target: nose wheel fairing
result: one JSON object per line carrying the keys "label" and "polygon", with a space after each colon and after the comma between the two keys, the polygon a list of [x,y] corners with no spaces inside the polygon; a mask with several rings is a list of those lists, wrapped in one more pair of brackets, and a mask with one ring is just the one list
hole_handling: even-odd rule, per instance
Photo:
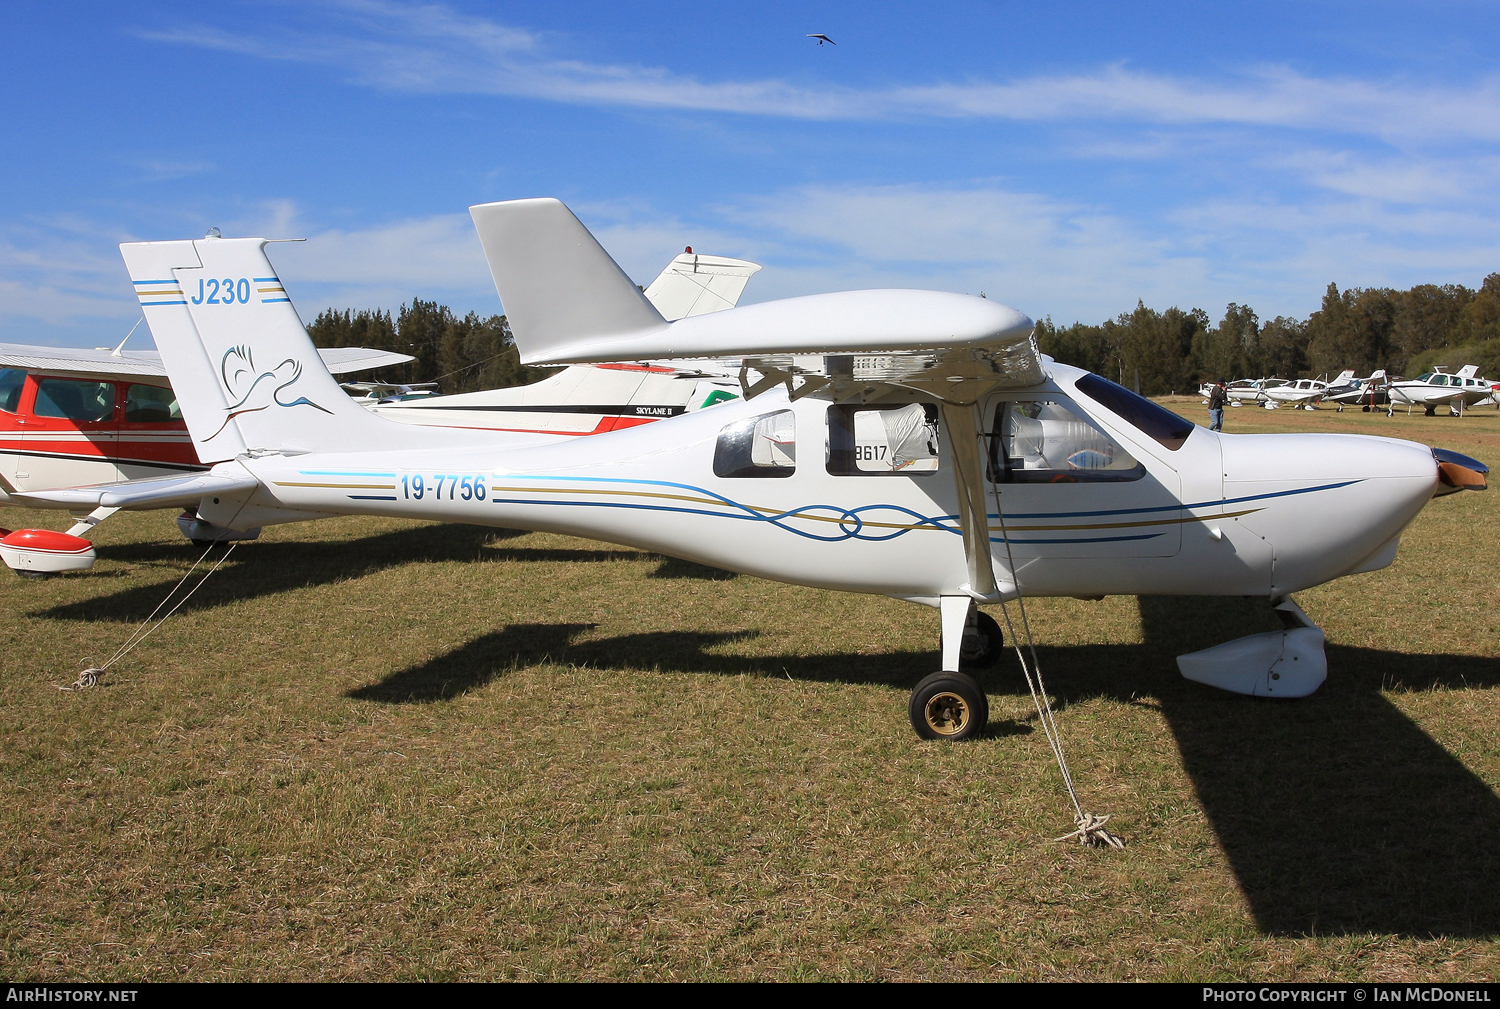
{"label": "nose wheel fairing", "polygon": [[1184,678],[1232,692],[1251,696],[1293,698],[1309,696],[1319,688],[1327,677],[1327,663],[1324,649],[1325,637],[1295,602],[1287,596],[1275,605],[1277,613],[1288,626],[1281,630],[1250,635],[1216,646],[1176,657],[1178,666]]}

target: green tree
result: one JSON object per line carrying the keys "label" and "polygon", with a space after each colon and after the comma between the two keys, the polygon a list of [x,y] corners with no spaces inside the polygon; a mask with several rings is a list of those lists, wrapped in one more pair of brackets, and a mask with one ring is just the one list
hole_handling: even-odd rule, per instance
{"label": "green tree", "polygon": [[1329,283],[1321,308],[1307,322],[1307,357],[1309,370],[1314,374],[1335,374],[1346,367],[1363,374],[1378,368],[1390,369],[1395,318],[1395,292],[1385,289],[1348,289],[1341,294],[1334,283]]}
{"label": "green tree", "polygon": [[527,384],[547,375],[549,370],[523,367],[505,316],[482,317],[472,312],[459,320],[445,305],[417,299],[401,307],[393,321],[390,311],[326,309],[306,328],[316,347],[360,346],[412,355],[416,360],[368,375],[374,380],[398,383],[437,382],[441,393],[448,394]]}
{"label": "green tree", "polygon": [[1190,356],[1195,379],[1199,383],[1221,378],[1230,380],[1245,377],[1259,377],[1259,322],[1257,314],[1249,307],[1232,303],[1227,306],[1224,318],[1212,331],[1203,325],[1195,334]]}
{"label": "green tree", "polygon": [[1305,322],[1291,317],[1279,316],[1262,325],[1258,335],[1258,363],[1252,370],[1259,373],[1257,377],[1273,377],[1294,378],[1303,376],[1307,369],[1307,326]]}

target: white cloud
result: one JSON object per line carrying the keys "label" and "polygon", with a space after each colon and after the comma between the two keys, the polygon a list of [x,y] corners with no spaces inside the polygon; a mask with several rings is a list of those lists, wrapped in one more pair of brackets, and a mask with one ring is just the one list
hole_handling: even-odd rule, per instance
{"label": "white cloud", "polygon": [[388,89],[426,93],[514,95],[574,103],[724,112],[816,119],[872,119],[922,116],[1056,122],[1079,120],[1146,123],[1180,126],[1216,124],[1328,131],[1379,137],[1397,146],[1430,139],[1500,140],[1500,78],[1490,77],[1466,87],[1417,86],[1408,81],[1313,77],[1285,67],[1263,65],[1228,83],[1141,72],[1116,64],[1091,73],[1031,77],[1008,81],[965,81],[864,89],[835,85],[797,85],[781,80],[704,81],[660,67],[587,62],[558,56],[546,37],[437,4],[402,4],[380,0],[352,0],[323,10],[342,22],[335,29],[266,27],[258,33],[239,24],[231,32],[203,23],[141,33],[152,40],[340,68],[356,83]]}

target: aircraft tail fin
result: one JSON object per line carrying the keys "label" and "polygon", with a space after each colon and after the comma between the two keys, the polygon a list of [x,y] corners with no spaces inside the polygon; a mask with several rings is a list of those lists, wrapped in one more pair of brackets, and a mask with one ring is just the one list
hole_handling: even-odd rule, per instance
{"label": "aircraft tail fin", "polygon": [[523,362],[556,359],[564,348],[578,341],[665,329],[667,322],[570,210],[557,199],[542,198],[483,204],[470,209],[499,295]]}
{"label": "aircraft tail fin", "polygon": [[1350,381],[1355,375],[1354,369],[1346,369],[1340,373],[1334,381],[1330,385],[1341,385]]}
{"label": "aircraft tail fin", "polygon": [[1466,378],[1473,378],[1477,376],[1478,369],[1477,365],[1465,365],[1456,373],[1459,377]]}
{"label": "aircraft tail fin", "polygon": [[644,295],[667,321],[726,310],[736,306],[751,276],[762,268],[759,264],[728,258],[696,254],[689,250],[675,258],[645,290]]}
{"label": "aircraft tail fin", "polygon": [[1386,377],[1386,371],[1383,369],[1377,369],[1370,374],[1368,381],[1375,381],[1384,380]]}
{"label": "aircraft tail fin", "polygon": [[121,251],[201,461],[212,464],[255,450],[294,452],[360,450],[378,444],[385,423],[354,402],[329,374],[265,253],[266,240],[207,238],[201,240],[121,244]]}

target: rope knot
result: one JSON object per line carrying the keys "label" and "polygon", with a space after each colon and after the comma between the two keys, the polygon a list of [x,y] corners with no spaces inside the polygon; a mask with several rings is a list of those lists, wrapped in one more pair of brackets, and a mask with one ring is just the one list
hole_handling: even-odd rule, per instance
{"label": "rope knot", "polygon": [[1122,851],[1125,847],[1124,840],[1104,829],[1105,824],[1111,819],[1111,815],[1100,816],[1082,812],[1075,820],[1077,827],[1075,831],[1054,839],[1058,843],[1076,838],[1081,845],[1089,847],[1112,847]]}
{"label": "rope knot", "polygon": [[91,688],[96,686],[105,669],[100,667],[90,667],[81,671],[74,683],[67,686],[59,686],[58,690],[73,691]]}

